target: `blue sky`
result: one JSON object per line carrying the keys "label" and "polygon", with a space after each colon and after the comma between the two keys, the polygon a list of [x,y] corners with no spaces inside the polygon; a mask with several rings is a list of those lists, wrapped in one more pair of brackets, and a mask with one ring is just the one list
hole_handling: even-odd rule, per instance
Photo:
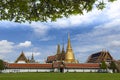
{"label": "blue sky", "polygon": [[107,4],[107,7],[101,11],[100,10],[94,9],[90,12],[88,13],[84,12],[84,15],[73,15],[68,18],[65,18],[59,19],[55,22],[32,22],[31,24],[27,23],[18,23],[7,21],[0,21],[0,59],[4,59],[6,61],[10,62],[14,62],[21,52],[23,50],[26,56],[27,57],[31,58],[31,54],[33,53],[35,57],[35,61],[36,60],[42,63],[47,57],[47,56],[56,54],[56,49],[58,42],[62,48],[63,41],[65,45],[65,49],[66,49],[67,41],[67,33],[69,32],[70,34],[72,46],[76,59],[77,59],[81,62],[85,62],[90,54],[101,51],[103,49],[104,49],[108,50],[115,59],[120,59],[120,12],[120,5],[119,7],[120,0],[118,0],[111,4],[112,3]]}

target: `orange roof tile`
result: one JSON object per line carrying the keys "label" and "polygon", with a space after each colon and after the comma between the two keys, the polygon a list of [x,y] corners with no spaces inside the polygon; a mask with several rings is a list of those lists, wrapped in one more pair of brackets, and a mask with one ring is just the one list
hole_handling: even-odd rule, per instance
{"label": "orange roof tile", "polygon": [[76,63],[72,64],[71,63],[69,64],[65,64],[65,67],[68,68],[100,68],[100,65],[96,63],[88,63],[78,64],[74,64]]}
{"label": "orange roof tile", "polygon": [[43,68],[52,68],[52,64],[21,64],[11,63],[6,67],[9,68],[20,68],[24,69],[29,68],[38,68],[36,69]]}
{"label": "orange roof tile", "polygon": [[[49,69],[53,68],[53,65],[51,64],[20,64],[12,63],[8,63],[8,65],[6,67],[10,69]],[[92,68],[98,68],[96,69],[100,68],[100,65],[97,63],[86,63],[80,64],[70,63],[68,64],[64,64],[65,68],[85,68],[83,69],[87,68],[85,69]],[[59,66],[56,66],[57,64],[60,65],[57,63],[56,65],[54,63],[54,67],[57,67]]]}

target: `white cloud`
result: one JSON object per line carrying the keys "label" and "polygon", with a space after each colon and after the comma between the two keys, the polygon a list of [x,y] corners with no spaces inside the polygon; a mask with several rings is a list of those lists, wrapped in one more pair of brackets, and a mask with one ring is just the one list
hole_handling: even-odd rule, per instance
{"label": "white cloud", "polygon": [[14,47],[13,48],[14,43],[12,42],[10,42],[6,40],[1,40],[0,43],[0,53],[8,53],[12,52]]}
{"label": "white cloud", "polygon": [[22,43],[18,43],[20,44],[17,46],[22,47],[30,47],[32,45],[31,41],[26,41]]}
{"label": "white cloud", "polygon": [[[102,21],[106,20],[105,21],[112,16],[114,16],[114,18],[119,17],[120,13],[119,15],[120,7],[115,5],[119,5],[119,1],[117,0],[117,1],[112,3],[108,3],[107,8],[105,8],[105,9],[101,11],[101,10],[94,9],[90,12],[89,13],[85,12],[84,11],[84,15],[73,15],[68,18],[65,18],[59,19],[55,22],[46,22],[48,23],[42,22],[43,23],[39,22],[35,22],[37,23],[33,22],[31,25],[32,29],[33,28],[37,35],[41,36],[45,36],[47,34],[48,30],[50,30],[52,28],[60,29],[63,28],[70,28],[74,27],[72,28],[79,27],[83,27],[84,25],[88,25],[92,23],[94,23],[94,21],[98,20],[98,21]],[[99,17],[99,20],[98,19]]]}
{"label": "white cloud", "polygon": [[111,41],[110,46],[116,47],[120,47],[120,41],[114,40],[115,41]]}
{"label": "white cloud", "polygon": [[[120,43],[120,18],[119,16],[115,19],[111,19],[105,22],[104,23],[97,26],[93,26],[93,29],[90,31],[89,32],[76,35],[73,40],[77,42],[74,43],[74,46],[76,46],[75,48],[75,52],[79,54],[76,55],[87,56],[95,52],[99,51],[103,49],[105,49],[109,50],[111,54],[115,59],[119,59],[120,55],[119,56],[120,49],[119,51]],[[82,60],[80,58],[80,61],[86,60],[87,58],[86,56],[84,60],[82,57]],[[120,9],[119,11],[116,12],[119,13]],[[110,8],[109,10],[111,10]],[[100,17],[99,19],[101,19]],[[83,54],[85,55],[82,55]]]}
{"label": "white cloud", "polygon": [[16,23],[8,21],[0,21],[0,27],[9,28],[13,27],[17,27],[19,23]]}
{"label": "white cloud", "polygon": [[[112,20],[108,22],[95,27],[97,29],[115,29],[118,30],[118,28],[120,29],[119,25],[120,27],[120,19],[115,19],[113,20]],[[116,29],[116,28],[117,28],[117,29]]]}
{"label": "white cloud", "polygon": [[[98,45],[101,41],[103,44],[106,43],[104,44],[109,43],[114,40],[120,40],[120,27],[118,26],[120,26],[119,22],[120,20],[117,20],[113,21],[115,20],[108,22],[109,23],[101,24],[99,26],[95,26],[92,31],[82,34],[77,35],[74,37],[74,41],[75,40],[83,41],[83,43],[87,43],[88,44],[90,42],[93,42],[93,44],[97,43]],[[87,42],[88,40],[89,42]]]}
{"label": "white cloud", "polygon": [[80,48],[80,46],[76,46],[74,50],[75,50],[75,53],[82,53],[80,54],[85,53],[86,53],[92,50],[93,51],[100,50],[101,49],[102,51],[103,46],[101,45],[97,45],[93,44],[92,46],[90,45],[84,45],[86,46],[82,45]]}
{"label": "white cloud", "polygon": [[49,36],[45,37],[40,38],[39,42],[40,41],[49,41],[55,39],[55,37],[53,36]]}
{"label": "white cloud", "polygon": [[85,12],[84,11],[84,15],[72,15],[68,18],[64,18],[66,17],[60,19],[56,19],[58,20],[54,22],[50,22],[50,21],[46,23],[47,22],[32,22],[31,24],[27,24],[31,26],[36,34],[37,35],[41,37],[42,36],[46,36],[47,33],[50,29],[55,28],[56,29],[67,28],[65,29],[70,28],[79,27],[83,27],[83,25],[87,25],[94,22],[95,19],[96,21],[97,16],[99,16],[102,12],[102,11],[95,9],[90,12],[89,13]]}
{"label": "white cloud", "polygon": [[45,59],[37,59],[36,62],[43,63],[47,62],[46,61]]}
{"label": "white cloud", "polygon": [[4,56],[2,55],[0,55],[0,59],[4,59]]}
{"label": "white cloud", "polygon": [[120,0],[117,0],[111,4],[109,4],[107,10],[106,8],[106,13],[105,14],[111,19],[119,18],[118,19],[120,18],[120,8],[119,3],[120,5]]}
{"label": "white cloud", "polygon": [[50,26],[45,24],[41,22],[42,23],[38,22],[34,23],[36,22],[31,23],[30,25],[33,29],[36,35],[41,36],[45,36],[50,27]]}
{"label": "white cloud", "polygon": [[74,27],[72,28],[77,27],[83,27],[83,25],[87,25],[93,22],[97,17],[98,16],[103,12],[96,9],[94,9],[94,10],[88,13],[86,12],[84,12],[84,15],[73,15],[68,18],[65,18],[59,19],[55,22],[49,22],[50,25],[54,28],[59,28],[57,29],[63,28],[67,28]]}
{"label": "white cloud", "polygon": [[70,24],[69,20],[66,19],[68,18],[61,18],[63,19],[59,19],[55,22],[49,22],[49,23],[52,27],[53,28],[57,28],[58,29],[63,28],[67,28],[71,26],[69,26]]}
{"label": "white cloud", "polygon": [[42,54],[39,52],[24,52],[26,56],[26,57],[30,57],[31,59],[32,54],[35,56],[40,56]]}

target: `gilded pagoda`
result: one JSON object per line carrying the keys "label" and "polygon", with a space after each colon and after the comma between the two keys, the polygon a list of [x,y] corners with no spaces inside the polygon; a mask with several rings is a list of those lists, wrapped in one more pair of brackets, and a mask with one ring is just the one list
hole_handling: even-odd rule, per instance
{"label": "gilded pagoda", "polygon": [[56,61],[58,62],[59,61],[66,63],[78,63],[78,62],[75,58],[72,48],[70,40],[70,36],[68,33],[68,41],[66,51],[66,53],[64,49],[64,43],[63,45],[62,50],[61,52],[60,47],[59,43],[57,47],[57,51],[56,55],[50,56],[47,57],[47,61],[45,62],[50,63],[52,63]]}

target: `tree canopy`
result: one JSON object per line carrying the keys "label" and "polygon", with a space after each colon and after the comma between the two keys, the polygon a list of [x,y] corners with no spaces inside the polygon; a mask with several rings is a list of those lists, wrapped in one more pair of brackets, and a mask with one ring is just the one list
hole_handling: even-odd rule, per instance
{"label": "tree canopy", "polygon": [[117,70],[115,62],[113,60],[110,64],[110,69],[114,70],[113,71],[114,73],[116,68]]}
{"label": "tree canopy", "polygon": [[[46,21],[48,20],[55,21],[57,18],[68,17],[71,15],[78,14],[83,14],[83,11],[87,11],[88,12],[92,10],[94,8],[92,7],[97,7],[98,9],[102,9],[104,8],[106,4],[105,2],[106,0],[2,0],[0,2],[0,20],[6,20],[18,22],[22,22],[29,21],[27,22],[36,21]],[[107,1],[108,2],[112,2],[116,0],[107,0]]]}
{"label": "tree canopy", "polygon": [[101,65],[101,69],[107,69],[107,65],[104,60],[103,62],[102,60]]}
{"label": "tree canopy", "polygon": [[3,70],[4,69],[4,65],[3,60],[0,59],[0,73],[2,69]]}

